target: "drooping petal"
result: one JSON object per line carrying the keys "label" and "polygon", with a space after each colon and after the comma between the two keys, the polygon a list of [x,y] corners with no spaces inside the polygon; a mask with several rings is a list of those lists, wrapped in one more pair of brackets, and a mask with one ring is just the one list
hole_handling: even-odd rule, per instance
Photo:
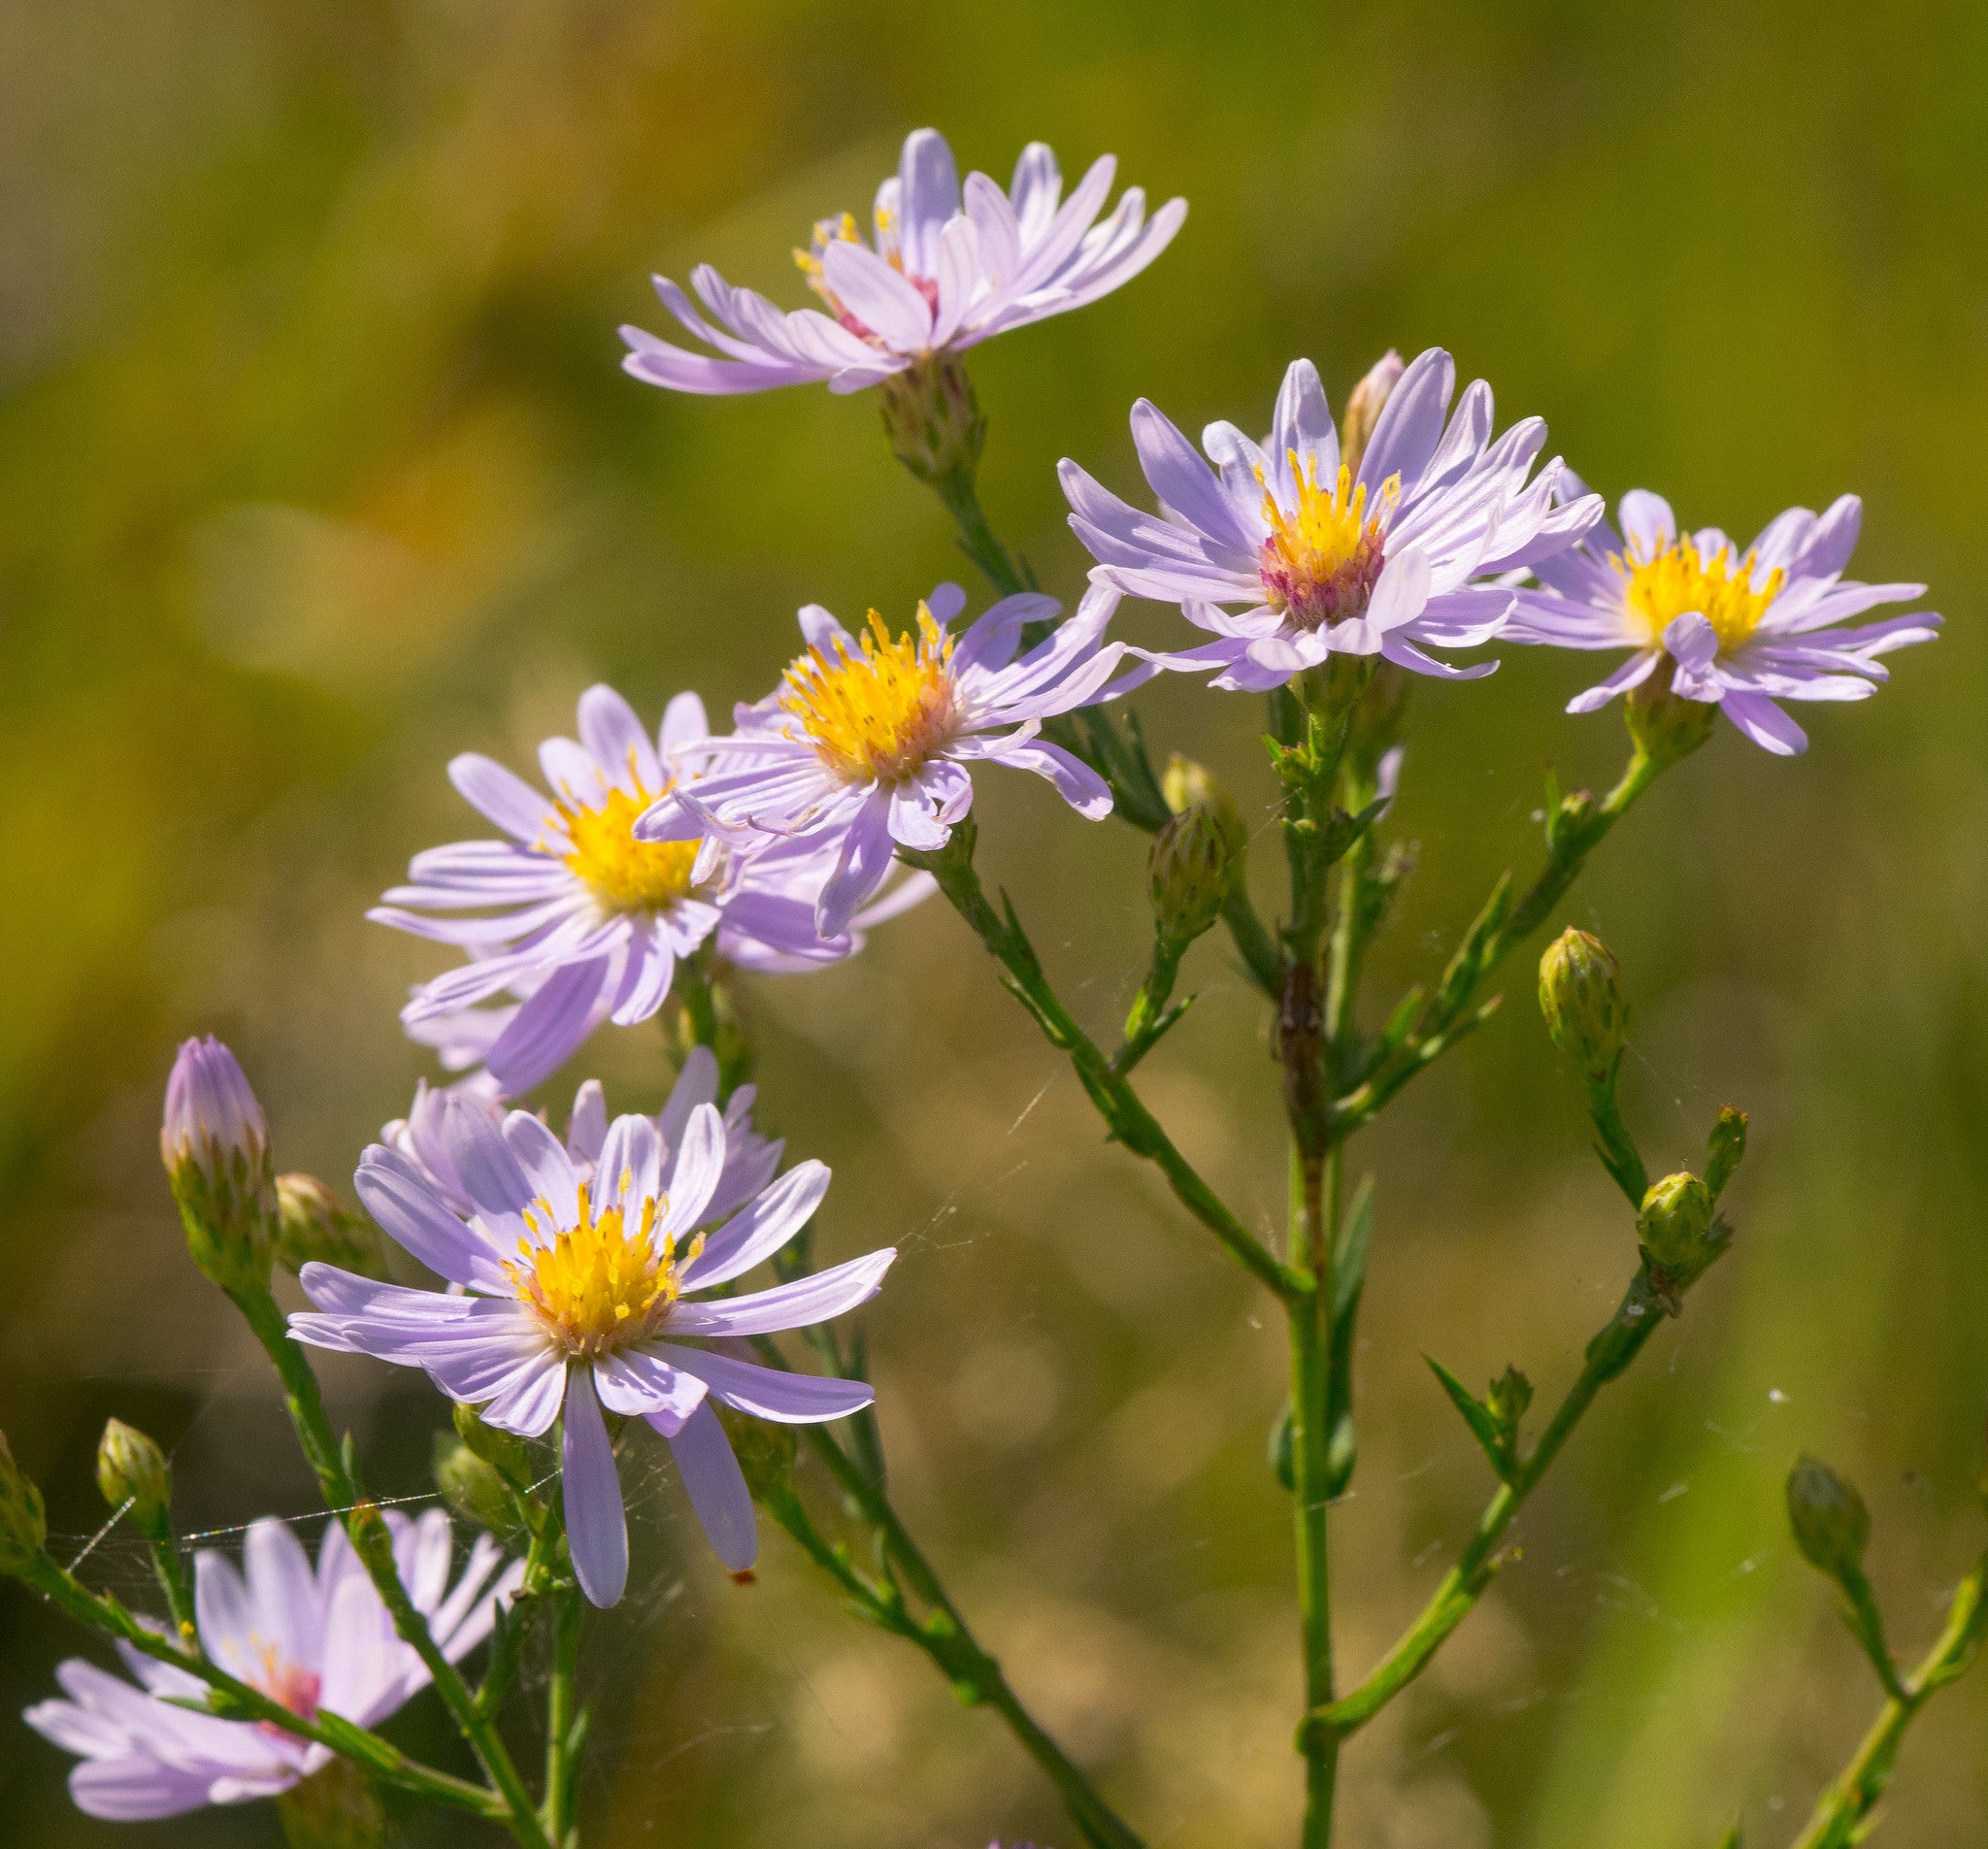
{"label": "drooping petal", "polygon": [[625,1510],[615,1462],[588,1367],[572,1367],[565,1399],[562,1445],[562,1491],[569,1546],[577,1577],[590,1603],[605,1608],[618,1603],[626,1588],[628,1551]]}
{"label": "drooping petal", "polygon": [[669,1440],[674,1460],[700,1523],[722,1563],[734,1572],[747,1570],[757,1558],[756,1525],[750,1494],[723,1429],[708,1401],[697,1407]]}

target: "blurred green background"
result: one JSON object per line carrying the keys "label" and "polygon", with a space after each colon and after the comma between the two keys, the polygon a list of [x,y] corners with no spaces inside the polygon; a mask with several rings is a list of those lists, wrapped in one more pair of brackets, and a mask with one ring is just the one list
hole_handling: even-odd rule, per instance
{"label": "blurred green background", "polygon": [[[979,349],[989,515],[1058,590],[1081,581],[1051,465],[1071,453],[1129,492],[1131,400],[1262,428],[1284,362],[1310,354],[1336,400],[1382,347],[1445,344],[1602,489],[1660,486],[1687,519],[1750,532],[1785,505],[1865,494],[1860,577],[1927,578],[1951,627],[1864,708],[1813,708],[1809,756],[1774,762],[1724,730],[1620,830],[1565,911],[1616,946],[1634,990],[1633,1117],[1657,1162],[1690,1160],[1720,1102],[1754,1113],[1735,1250],[1591,1421],[1522,1522],[1524,1550],[1427,1678],[1348,1751],[1345,1841],[1384,1849],[1687,1849],[1744,1814],[1751,1843],[1785,1841],[1873,1709],[1870,1679],[1783,1535],[1780,1479],[1803,1446],[1849,1469],[1874,1507],[1873,1566],[1901,1648],[1918,1649],[1984,1527],[1973,1494],[1988,1389],[1983,1040],[1988,1000],[1981,430],[1988,425],[1988,16],[1977,6],[1469,4],[1316,9],[1090,3],[965,9],[480,0],[17,0],[0,10],[0,1420],[73,1552],[102,1520],[88,1460],[112,1409],[174,1443],[188,1528],[313,1506],[258,1359],[185,1263],[153,1152],[173,1041],[211,1029],[235,1044],[271,1110],[282,1163],[340,1179],[425,1069],[393,1010],[447,955],[362,921],[415,848],[480,832],[442,776],[456,749],[526,759],[598,677],[652,713],[684,685],[724,709],[771,684],[803,600],[903,617],[932,580],[964,572],[938,508],[888,456],[872,403],[808,388],[727,403],[666,396],[618,373],[617,322],[663,323],[645,278],[705,260],[800,305],[787,251],[818,215],[865,205],[906,130],[930,121],[1002,182],[1031,137],[1193,208],[1159,265],[1108,303]],[[848,968],[755,988],[766,1122],[837,1168],[821,1249],[904,1248],[869,1326],[901,1502],[1023,1690],[1168,1849],[1290,1841],[1298,1689],[1285,1502],[1262,1464],[1282,1389],[1281,1337],[1242,1278],[1118,1151],[952,917],[933,908],[891,926]],[[848,1620],[778,1533],[749,1590],[724,1579],[653,1454],[631,1466],[638,1595],[593,1630],[587,1843],[909,1848],[1074,1834],[996,1723],[957,1709],[921,1658]],[[1419,1354],[1479,1380],[1513,1359],[1556,1392],[1635,1262],[1515,958],[1508,1010],[1355,1149],[1382,1180],[1361,1369],[1363,1466],[1338,1522],[1342,1662],[1359,1671],[1420,1601],[1474,1520],[1487,1474]],[[1598,783],[1621,759],[1617,721],[1562,715],[1589,662],[1514,649],[1488,684],[1417,690],[1408,789],[1393,819],[1424,863],[1374,965],[1372,1007],[1430,973],[1502,865],[1532,866],[1543,768]],[[1019,778],[983,778],[983,852],[1093,1026],[1123,1011],[1143,955],[1143,843]],[[1209,940],[1188,966],[1202,1005],[1147,1068],[1151,1102],[1248,1219],[1276,1218],[1282,1173],[1262,1012]],[[272,1843],[267,1806],[120,1829],[73,1813],[61,1756],[12,1720],[77,1639],[0,1588],[0,1841],[39,1845]],[[1933,1707],[1908,1743],[1882,1840],[1904,1849],[1988,1845],[1988,1673]],[[388,1488],[416,1493],[439,1403],[403,1373],[354,1363],[327,1380]],[[1267,801],[1254,702],[1170,683],[1140,697],[1149,729]],[[654,1107],[667,1076],[647,1030],[588,1049],[616,1105]],[[137,1597],[137,1565],[114,1535],[90,1569]],[[451,1756],[430,1702],[400,1735]]]}

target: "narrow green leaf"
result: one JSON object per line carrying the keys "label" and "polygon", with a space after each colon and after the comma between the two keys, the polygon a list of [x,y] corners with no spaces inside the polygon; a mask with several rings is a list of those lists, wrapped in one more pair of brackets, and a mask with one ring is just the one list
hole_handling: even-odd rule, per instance
{"label": "narrow green leaf", "polygon": [[1464,1418],[1496,1472],[1503,1478],[1508,1467],[1505,1436],[1496,1418],[1459,1380],[1431,1356],[1425,1355],[1425,1359],[1453,1403]]}
{"label": "narrow green leaf", "polygon": [[1367,1272],[1373,1227],[1374,1176],[1364,1175],[1352,1198],[1335,1258],[1333,1324],[1334,1350],[1336,1354],[1349,1343]]}

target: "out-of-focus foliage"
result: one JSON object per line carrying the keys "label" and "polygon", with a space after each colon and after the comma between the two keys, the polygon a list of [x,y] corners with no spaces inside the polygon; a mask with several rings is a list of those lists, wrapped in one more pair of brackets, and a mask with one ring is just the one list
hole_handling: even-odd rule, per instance
{"label": "out-of-focus foliage", "polygon": [[[1749,1108],[1755,1153],[1728,1197],[1734,1253],[1591,1422],[1524,1521],[1524,1551],[1427,1678],[1347,1755],[1347,1840],[1398,1849],[1671,1849],[1748,1816],[1748,1841],[1779,1839],[1864,1725],[1870,1679],[1784,1535],[1781,1478],[1804,1447],[1851,1469],[1872,1504],[1871,1568],[1904,1649],[1980,1539],[1971,1491],[1987,1383],[1987,740],[1982,430],[1988,427],[1988,16],[1975,6],[1592,6],[1418,0],[1384,8],[650,4],[650,0],[66,0],[0,12],[0,1418],[71,1553],[100,1523],[91,1460],[113,1408],[168,1443],[187,1527],[312,1506],[259,1361],[185,1261],[152,1142],[172,1040],[210,1028],[234,1042],[271,1111],[280,1167],[338,1176],[424,1069],[393,1010],[441,954],[361,919],[414,848],[479,831],[441,775],[459,748],[519,759],[604,676],[650,711],[685,684],[723,709],[770,684],[803,600],[894,618],[959,562],[937,506],[888,456],[873,403],[807,389],[731,403],[670,398],[617,372],[616,322],[660,320],[644,278],[705,260],[800,304],[786,251],[828,210],[863,206],[906,129],[928,120],[1001,178],[1032,136],[1194,207],[1176,248],[1122,294],[978,351],[989,515],[1057,590],[1080,582],[1051,467],[1065,453],[1130,489],[1129,403],[1262,427],[1284,361],[1311,354],[1337,398],[1382,348],[1442,342],[1609,495],[1641,482],[1736,533],[1853,487],[1868,499],[1860,577],[1928,578],[1951,627],[1865,708],[1814,708],[1810,756],[1777,763],[1723,732],[1631,818],[1568,909],[1619,953],[1635,1008],[1624,1098],[1657,1172],[1694,1159],[1720,1102]],[[831,1257],[894,1238],[907,1255],[869,1321],[901,1498],[1025,1692],[1170,1845],[1212,1849],[1289,1839],[1297,1689],[1285,1503],[1262,1459],[1281,1395],[1281,1333],[1151,1179],[1113,1151],[955,920],[936,908],[888,927],[852,966],[753,991],[769,1124],[838,1170],[820,1238]],[[638,1495],[635,1599],[597,1628],[598,1778],[582,1794],[588,1844],[911,1846],[1068,1834],[1045,1790],[991,1721],[958,1712],[921,1661],[845,1619],[778,1535],[751,1588],[717,1571],[671,1483]],[[1361,1471],[1338,1520],[1342,1662],[1362,1668],[1451,1557],[1488,1483],[1419,1351],[1481,1379],[1516,1360],[1551,1395],[1634,1264],[1633,1228],[1587,1151],[1578,1089],[1532,1009],[1521,957],[1509,1008],[1355,1153],[1382,1177],[1361,1368]],[[1560,714],[1589,663],[1511,650],[1486,685],[1419,688],[1400,827],[1424,861],[1373,969],[1382,998],[1428,974],[1503,863],[1529,857],[1543,767],[1592,782],[1619,761],[1616,721]],[[1123,1012],[1145,954],[1144,843],[1012,778],[985,783],[981,852],[1095,1023]],[[1252,1217],[1278,1212],[1273,1073],[1217,933],[1188,956],[1201,1004],[1142,1074],[1184,1146]],[[10,1720],[76,1642],[17,1594],[0,1598],[0,1839],[30,1845],[271,1842],[266,1808],[124,1831],[68,1808],[61,1758]],[[1934,1707],[1907,1747],[1883,1838],[1898,1849],[1988,1845],[1988,1678]],[[334,1401],[398,1491],[420,1492],[442,1407],[404,1377],[359,1363],[327,1370]],[[1153,740],[1214,765],[1262,814],[1257,703],[1169,684],[1142,697]],[[660,1099],[660,1037],[642,1031],[590,1050],[616,1102]],[[141,1566],[120,1530],[90,1568],[135,1597]],[[442,1723],[421,1703],[405,1735],[446,1757]]]}

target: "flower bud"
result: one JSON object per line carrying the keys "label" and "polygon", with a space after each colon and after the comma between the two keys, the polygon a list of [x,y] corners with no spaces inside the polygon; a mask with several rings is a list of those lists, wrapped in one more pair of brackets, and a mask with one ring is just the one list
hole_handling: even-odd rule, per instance
{"label": "flower bud", "polygon": [[438,1489],[448,1505],[465,1519],[503,1539],[514,1538],[522,1527],[504,1477],[494,1466],[477,1455],[463,1440],[439,1432],[435,1436],[433,1473]]}
{"label": "flower bud", "polygon": [[985,427],[969,376],[958,356],[937,353],[884,380],[878,389],[885,431],[897,456],[916,478],[929,484],[973,478],[984,444]]}
{"label": "flower bud", "polygon": [[1540,1003],[1551,1039],[1562,1053],[1578,1064],[1590,1085],[1607,1086],[1613,1080],[1626,1040],[1628,1007],[1622,991],[1620,966],[1606,944],[1589,934],[1571,927],[1544,951],[1540,964]]}
{"label": "flower bud", "polygon": [[106,1502],[115,1509],[121,1509],[128,1501],[138,1527],[149,1534],[161,1526],[170,1508],[172,1494],[172,1468],[157,1444],[147,1435],[114,1417],[107,1422],[98,1448],[96,1464],[97,1483]]}
{"label": "flower bud", "polygon": [[391,1840],[389,1818],[359,1766],[348,1760],[334,1757],[320,1769],[278,1795],[277,1805],[284,1839],[290,1849],[381,1849]]}
{"label": "flower bud", "polygon": [[1218,918],[1231,882],[1229,853],[1221,825],[1210,809],[1196,807],[1172,817],[1153,839],[1149,859],[1149,893],[1160,936],[1177,944],[1186,944],[1209,929]]}
{"label": "flower bud", "polygon": [[453,1408],[453,1422],[458,1436],[473,1454],[494,1468],[511,1483],[523,1487],[531,1481],[529,1451],[523,1437],[483,1423],[475,1406],[457,1403]]}
{"label": "flower bud", "polygon": [[796,1457],[796,1441],[792,1426],[753,1418],[716,1402],[713,1395],[712,1402],[736,1456],[749,1491],[755,1501],[767,1502],[786,1492]]}
{"label": "flower bud", "polygon": [[1804,1453],[1789,1475],[1786,1488],[1788,1513],[1797,1548],[1811,1566],[1840,1582],[1859,1576],[1870,1531],[1870,1514],[1855,1487],[1820,1460]]}
{"label": "flower bud", "polygon": [[1485,1403],[1494,1420],[1506,1433],[1515,1433],[1534,1396],[1534,1390],[1528,1376],[1514,1366],[1508,1366],[1504,1373],[1490,1383]]}
{"label": "flower bud", "polygon": [[1718,1119],[1708,1138],[1706,1184],[1715,1202],[1721,1194],[1740,1163],[1745,1151],[1748,1120],[1745,1112],[1729,1105],[1721,1108]]}
{"label": "flower bud", "polygon": [[182,1043],[168,1082],[161,1135],[162,1156],[195,1264],[214,1282],[227,1290],[266,1289],[277,1207],[267,1127],[261,1107],[232,1053],[213,1037]]}
{"label": "flower bud", "polygon": [[1382,412],[1406,369],[1399,352],[1391,347],[1355,385],[1348,397],[1341,428],[1342,462],[1355,477]]}
{"label": "flower bud", "polygon": [[370,1278],[386,1278],[386,1257],[382,1236],[368,1217],[347,1210],[327,1184],[304,1172],[279,1175],[275,1181],[278,1210],[275,1252],[278,1262],[294,1274],[310,1262],[322,1262]]}
{"label": "flower bud", "polygon": [[1248,847],[1248,830],[1232,792],[1214,774],[1196,761],[1176,752],[1171,754],[1161,779],[1162,794],[1171,810],[1177,814],[1196,809],[1209,812],[1221,832],[1235,878],[1241,877]]}
{"label": "flower bud", "polygon": [[13,1458],[4,1433],[0,1433],[0,1572],[23,1575],[42,1552],[47,1534],[45,1505],[39,1488],[19,1470]]}
{"label": "flower bud", "polygon": [[1703,744],[1711,734],[1718,710],[1716,704],[1688,699],[1670,690],[1671,668],[1661,661],[1656,671],[1627,696],[1624,705],[1626,725],[1636,748],[1662,769],[1673,765]]}
{"label": "flower bud", "polygon": [[1640,1242],[1653,1267],[1667,1274],[1687,1279],[1702,1270],[1717,1250],[1712,1238],[1713,1201],[1705,1181],[1687,1172],[1679,1172],[1651,1184],[1643,1198],[1638,1227]]}

